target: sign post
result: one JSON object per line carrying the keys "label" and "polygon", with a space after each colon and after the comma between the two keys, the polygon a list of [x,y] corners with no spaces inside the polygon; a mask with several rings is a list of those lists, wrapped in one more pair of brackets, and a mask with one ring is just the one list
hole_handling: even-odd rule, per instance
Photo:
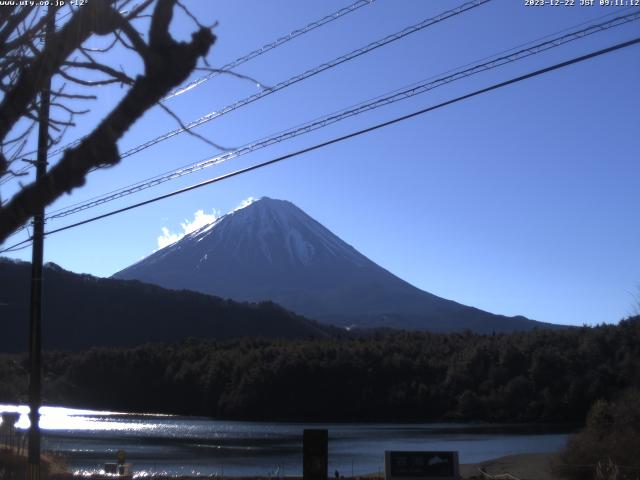
{"label": "sign post", "polygon": [[425,480],[429,479],[450,480],[459,480],[459,471],[458,452],[454,451],[385,451],[385,480]]}
{"label": "sign post", "polygon": [[125,467],[126,455],[124,450],[119,450],[117,453],[117,473],[120,475],[124,475],[125,471]]}
{"label": "sign post", "polygon": [[303,480],[327,480],[328,472],[328,429],[305,429],[303,432]]}

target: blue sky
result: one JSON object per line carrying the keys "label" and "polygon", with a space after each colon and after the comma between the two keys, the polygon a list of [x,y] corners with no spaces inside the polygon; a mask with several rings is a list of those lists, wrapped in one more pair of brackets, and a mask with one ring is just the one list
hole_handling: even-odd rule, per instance
{"label": "blue sky", "polygon": [[[44,258],[73,271],[108,276],[156,250],[162,231],[179,234],[185,221],[192,221],[196,211],[226,213],[247,198],[265,196],[290,200],[368,257],[400,277],[428,292],[497,313],[567,324],[614,322],[634,312],[640,277],[640,224],[636,212],[640,200],[639,125],[640,47],[636,46],[472,99],[302,157],[47,238]],[[630,13],[621,7],[525,7],[521,0],[496,0],[323,73],[200,127],[197,132],[225,146],[235,147],[600,16]],[[202,171],[48,225],[51,229],[169,191],[398,116],[523,73],[637,36],[640,29],[637,21],[473,77]],[[454,1],[379,0],[239,67],[237,71],[271,85],[462,3]],[[209,2],[192,0],[187,2],[203,23],[219,22],[215,30],[218,40],[208,58],[217,67],[350,3],[346,1]],[[59,208],[218,153],[190,135],[181,135],[123,160],[117,167],[91,174],[86,186],[59,200],[52,208]],[[254,83],[223,75],[167,102],[186,122],[259,91]],[[123,151],[176,127],[174,120],[154,108],[120,142]],[[118,88],[103,88],[93,110],[67,140],[86,132],[124,92]],[[174,21],[174,34],[184,38],[196,27],[180,14]],[[123,52],[114,61],[134,73],[140,63]],[[29,260],[29,249],[12,255]],[[2,189],[4,197],[16,186]]]}

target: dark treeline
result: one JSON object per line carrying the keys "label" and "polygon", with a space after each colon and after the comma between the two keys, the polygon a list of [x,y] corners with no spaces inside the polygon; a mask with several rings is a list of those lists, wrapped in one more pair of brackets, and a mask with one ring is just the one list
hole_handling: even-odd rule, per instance
{"label": "dark treeline", "polygon": [[[166,412],[229,418],[277,420],[432,420],[463,419],[518,422],[582,422],[594,401],[613,398],[626,388],[640,385],[640,316],[615,325],[494,335],[407,333],[383,334],[369,337],[298,340],[271,340],[249,339],[221,342],[187,341],[170,345],[147,345],[131,349],[94,349],[80,353],[50,353],[45,356],[45,395],[48,403],[127,411]],[[26,365],[24,356],[0,356],[0,401],[26,400]]]}
{"label": "dark treeline", "polygon": [[[46,264],[43,273],[46,286],[43,293],[44,316],[43,323],[43,344],[45,349],[84,351],[92,346],[131,347],[147,342],[167,342],[190,337],[222,340],[244,336],[283,338],[329,337],[339,329],[320,324],[290,312],[272,302],[242,303],[184,290],[168,290],[157,286],[134,281],[101,278],[67,271],[54,264]],[[16,262],[0,257],[0,352],[23,353],[28,347],[28,322],[30,307],[30,263]]]}

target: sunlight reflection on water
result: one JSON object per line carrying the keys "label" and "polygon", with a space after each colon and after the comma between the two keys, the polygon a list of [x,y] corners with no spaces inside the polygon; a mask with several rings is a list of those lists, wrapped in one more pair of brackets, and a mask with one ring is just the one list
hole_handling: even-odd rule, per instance
{"label": "sunlight reflection on water", "polygon": [[[89,478],[95,475],[99,475],[105,477],[122,478],[117,474],[106,473],[104,469],[76,469],[71,472],[74,477],[85,477]],[[144,478],[167,477],[176,476],[175,472],[171,472],[166,470],[156,470],[152,471],[140,470],[142,471],[137,471],[132,474],[132,479]],[[181,475],[196,476],[200,476],[204,475],[199,471],[194,469],[182,471]],[[213,478],[218,477],[218,473],[214,473],[206,477]]]}
{"label": "sunlight reflection on water", "polygon": [[[520,431],[508,426],[473,424],[395,424],[391,423],[327,424],[308,424],[296,422],[244,422],[195,417],[98,411],[49,406],[41,408],[40,424],[43,430],[43,449],[63,454],[68,461],[68,470],[80,479],[103,472],[105,463],[114,462],[119,449],[126,451],[127,461],[131,463],[134,478],[201,475],[213,477],[228,475],[278,477],[274,472],[285,472],[289,475],[301,475],[302,432],[304,428],[328,428],[330,432],[329,453],[329,470],[352,471],[360,476],[382,469],[384,450],[459,450],[461,463],[472,463],[511,454],[558,451],[566,442],[567,434],[550,431]],[[0,405],[0,413],[11,412],[20,413],[20,418],[16,425],[23,431],[29,427],[28,405]]]}
{"label": "sunlight reflection on water", "polygon": [[[106,411],[94,411],[61,407],[42,406],[39,410],[41,416],[39,424],[43,430],[79,430],[102,431],[153,431],[161,428],[166,430],[166,425],[159,424],[146,421],[137,422],[129,420],[123,421],[116,420],[120,417],[134,416],[132,414]],[[30,408],[26,405],[0,405],[0,413],[19,413],[20,417],[14,426],[18,429],[25,430],[31,426],[29,416]],[[152,415],[156,417],[171,417],[168,415]]]}
{"label": "sunlight reflection on water", "polygon": [[[104,469],[76,469],[71,473],[76,477],[91,477],[95,475],[106,477],[120,478],[121,475],[106,473]],[[136,479],[139,478],[146,478],[162,476],[173,476],[170,472],[161,470],[152,472],[142,470],[144,471],[137,471],[133,473],[132,478]],[[199,471],[193,470],[189,474],[193,476],[200,476],[201,474]]]}

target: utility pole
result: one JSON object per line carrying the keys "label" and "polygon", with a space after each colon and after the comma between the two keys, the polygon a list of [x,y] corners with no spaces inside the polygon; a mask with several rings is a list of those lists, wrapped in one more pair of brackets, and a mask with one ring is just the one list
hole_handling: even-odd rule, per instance
{"label": "utility pole", "polygon": [[[44,236],[44,207],[33,213],[33,222],[32,268],[31,277],[30,328],[29,351],[30,377],[29,384],[30,429],[28,435],[28,465],[27,480],[40,480],[41,434],[39,424],[39,411],[41,403],[42,351],[41,343],[42,283]],[[50,110],[50,99],[51,77],[46,82],[40,94],[38,143],[36,165],[36,182],[44,177],[47,169],[47,157],[49,137],[48,133]],[[46,49],[50,36],[55,32],[55,7],[49,5],[47,13],[48,17],[43,48]]]}

